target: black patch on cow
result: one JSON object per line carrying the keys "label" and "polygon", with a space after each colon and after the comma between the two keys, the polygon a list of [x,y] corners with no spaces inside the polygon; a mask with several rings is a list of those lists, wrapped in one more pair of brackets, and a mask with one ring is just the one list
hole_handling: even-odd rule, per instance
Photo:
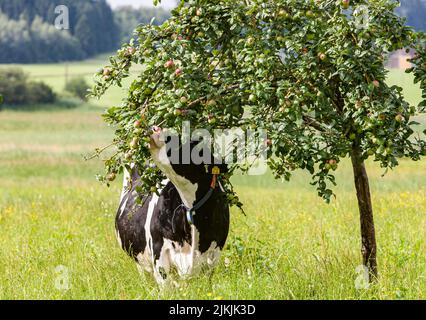
{"label": "black patch on cow", "polygon": [[[140,252],[144,252],[146,245],[146,239],[144,226],[146,222],[146,214],[141,214],[147,211],[149,203],[152,199],[152,195],[146,196],[142,204],[143,205],[137,203],[138,198],[134,196],[137,187],[140,182],[138,182],[139,177],[137,169],[136,167],[132,169],[130,176],[130,188],[123,198],[120,204],[116,217],[116,229],[119,234],[122,244],[122,248],[128,252],[131,256],[136,257]],[[121,209],[125,202],[126,205],[122,213]]]}

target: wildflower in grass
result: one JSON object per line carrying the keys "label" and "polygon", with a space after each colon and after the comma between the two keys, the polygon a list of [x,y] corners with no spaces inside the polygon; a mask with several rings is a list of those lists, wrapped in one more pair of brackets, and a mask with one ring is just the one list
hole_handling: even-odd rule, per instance
{"label": "wildflower in grass", "polygon": [[231,263],[231,262],[229,258],[227,256],[224,260],[224,264],[227,269],[230,265]]}
{"label": "wildflower in grass", "polygon": [[252,272],[248,267],[247,272],[248,279],[249,278],[253,277],[252,276]]}

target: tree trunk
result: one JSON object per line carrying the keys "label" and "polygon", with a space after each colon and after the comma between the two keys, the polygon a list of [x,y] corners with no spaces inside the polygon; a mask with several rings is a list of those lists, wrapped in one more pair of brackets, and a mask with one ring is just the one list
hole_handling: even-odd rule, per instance
{"label": "tree trunk", "polygon": [[368,177],[364,161],[362,158],[362,153],[361,149],[358,145],[354,145],[352,151],[352,156],[351,156],[358,202],[361,226],[362,246],[361,250],[363,258],[363,264],[368,268],[370,276],[370,281],[374,281],[378,276],[376,253],[376,248],[377,250],[372,204],[369,183]]}

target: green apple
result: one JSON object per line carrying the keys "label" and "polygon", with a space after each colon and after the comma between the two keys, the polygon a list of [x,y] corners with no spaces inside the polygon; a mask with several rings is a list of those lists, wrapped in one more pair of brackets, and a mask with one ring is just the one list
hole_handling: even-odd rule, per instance
{"label": "green apple", "polygon": [[211,99],[207,101],[206,105],[210,107],[213,107],[217,105],[217,102],[213,99]]}
{"label": "green apple", "polygon": [[397,116],[396,114],[395,120],[400,123],[403,122],[404,118],[402,114],[398,114]]}
{"label": "green apple", "polygon": [[358,109],[362,108],[363,104],[362,101],[357,101],[355,105],[356,109]]}
{"label": "green apple", "polygon": [[111,173],[107,175],[106,178],[109,182],[111,182],[115,180],[116,178],[116,173]]}
{"label": "green apple", "polygon": [[130,148],[134,150],[135,149],[138,147],[138,138],[135,137],[130,143]]}
{"label": "green apple", "polygon": [[215,124],[217,120],[216,119],[214,116],[215,115],[209,115],[208,118],[208,123],[211,124]]}
{"label": "green apple", "polygon": [[253,37],[249,37],[246,41],[246,44],[249,46],[253,46],[255,42],[255,39]]}
{"label": "green apple", "polygon": [[257,96],[253,94],[250,95],[248,101],[253,103],[257,101]]}
{"label": "green apple", "polygon": [[278,12],[278,16],[286,19],[287,18],[289,17],[289,13],[284,9],[282,9]]}
{"label": "green apple", "polygon": [[314,13],[310,10],[309,9],[306,13],[306,17],[310,18],[314,17]]}

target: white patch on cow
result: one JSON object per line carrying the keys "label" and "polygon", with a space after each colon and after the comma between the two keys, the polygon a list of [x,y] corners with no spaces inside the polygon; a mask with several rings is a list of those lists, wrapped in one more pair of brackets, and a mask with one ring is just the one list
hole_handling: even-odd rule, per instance
{"label": "white patch on cow", "polygon": [[127,205],[127,203],[130,197],[128,197],[121,206],[120,209],[120,213],[119,217],[121,217],[125,210]]}
{"label": "white patch on cow", "polygon": [[212,242],[208,250],[201,254],[199,250],[195,250],[194,259],[194,263],[193,268],[192,275],[196,275],[200,273],[203,269],[211,269],[215,267],[218,262],[220,258],[221,251],[216,242]]}
{"label": "white patch on cow", "polygon": [[120,235],[119,230],[116,230],[116,234],[117,240],[119,244],[120,248],[124,247],[122,245],[122,241]]}
{"label": "white patch on cow", "polygon": [[170,259],[169,253],[170,253],[169,249],[167,245],[163,244],[159,258],[156,262],[153,258],[154,266],[154,276],[158,284],[164,284],[166,281],[161,274],[165,273],[166,277],[170,271],[171,262]]}
{"label": "white patch on cow", "polygon": [[152,244],[151,224],[154,211],[159,199],[158,195],[154,193],[150,202],[148,206],[148,210],[145,225],[144,227],[145,231],[146,243],[146,247],[145,251],[149,250],[148,251],[148,253],[151,257],[152,261],[154,261],[154,255],[152,245]]}
{"label": "white patch on cow", "polygon": [[[131,172],[130,172],[126,169],[124,169],[124,174],[122,191],[120,199],[120,203],[129,190],[129,186],[131,185]],[[134,170],[132,169],[136,166],[135,165],[133,162],[130,166],[131,169]]]}
{"label": "white patch on cow", "polygon": [[174,243],[174,248],[171,240],[166,240],[170,251],[169,252],[171,263],[176,269],[180,277],[184,277],[190,275],[192,271],[193,261],[192,256],[193,258],[193,252],[192,248],[186,241],[182,247],[178,243]]}
{"label": "white patch on cow", "polygon": [[[120,199],[120,204],[121,204],[124,198],[130,190],[131,182],[131,173],[126,169],[125,168],[124,173],[123,184],[122,191]],[[129,197],[128,197],[125,202],[121,205],[120,210],[119,208],[120,212],[119,218],[123,214],[127,205],[127,203],[129,199]],[[133,169],[135,165],[135,164],[132,163],[130,167]]]}
{"label": "white patch on cow", "polygon": [[170,181],[169,179],[164,179],[161,183],[161,188],[159,190],[160,195],[163,189],[162,187],[166,186]]}
{"label": "white patch on cow", "polygon": [[165,282],[159,271],[161,267],[167,274],[171,268],[174,267],[181,278],[186,279],[195,276],[205,269],[211,269],[218,263],[220,256],[220,249],[215,242],[212,242],[210,248],[205,252],[201,254],[199,250],[199,233],[195,226],[191,226],[192,240],[193,246],[185,242],[183,246],[179,245],[179,244],[168,239],[163,239],[164,242],[162,247],[160,259],[155,264],[154,276],[159,284],[163,285]]}
{"label": "white patch on cow", "polygon": [[127,193],[129,190],[130,178],[131,178],[130,174],[127,169],[125,169],[124,174],[122,190],[120,199],[120,203],[121,203],[124,197]]}
{"label": "white patch on cow", "polygon": [[179,175],[174,171],[172,166],[167,155],[167,151],[166,146],[162,146],[161,148],[151,149],[151,151],[154,161],[160,169],[170,180],[176,188],[183,202],[187,207],[192,208],[196,200],[196,192],[198,188],[198,184],[194,184],[185,178]]}
{"label": "white patch on cow", "polygon": [[199,246],[198,241],[199,237],[199,233],[195,226],[191,226],[192,241],[192,245],[186,242],[182,246],[176,242],[172,243],[172,241],[168,239],[164,239],[164,247],[167,247],[170,260],[170,264],[175,267],[178,272],[179,276],[184,277],[188,277],[192,275],[194,267],[195,262],[195,258],[197,254]]}
{"label": "white patch on cow", "polygon": [[139,253],[136,258],[137,260],[137,266],[140,273],[141,273],[144,271],[151,273],[153,272],[152,263],[151,258],[152,260],[152,256],[147,248],[146,248],[144,252]]}

